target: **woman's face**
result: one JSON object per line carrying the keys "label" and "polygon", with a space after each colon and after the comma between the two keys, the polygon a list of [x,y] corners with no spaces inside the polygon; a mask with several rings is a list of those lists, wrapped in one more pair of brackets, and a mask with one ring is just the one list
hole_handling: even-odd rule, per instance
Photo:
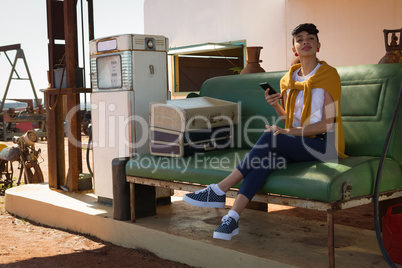
{"label": "woman's face", "polygon": [[320,44],[317,40],[316,36],[312,34],[310,34],[306,31],[302,31],[294,36],[293,39],[294,47],[292,48],[293,52],[295,52],[301,57],[307,56],[311,56],[316,54],[317,50],[320,46]]}

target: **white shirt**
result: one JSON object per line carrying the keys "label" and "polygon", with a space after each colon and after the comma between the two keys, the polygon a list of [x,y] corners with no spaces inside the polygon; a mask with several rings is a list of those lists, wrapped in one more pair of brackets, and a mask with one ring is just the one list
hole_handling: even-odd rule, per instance
{"label": "white shirt", "polygon": [[[312,91],[311,114],[310,120],[310,124],[316,123],[322,120],[322,112],[324,101],[324,89],[320,88],[313,88]],[[301,117],[304,101],[304,91],[300,90],[296,98],[293,119],[292,127],[301,127]],[[308,80],[311,76],[315,74],[317,70],[322,64],[318,63],[314,70],[305,76],[299,76],[298,73],[301,68],[300,68],[293,72],[292,78],[294,81],[301,82]],[[290,88],[287,91],[287,95],[289,95]]]}

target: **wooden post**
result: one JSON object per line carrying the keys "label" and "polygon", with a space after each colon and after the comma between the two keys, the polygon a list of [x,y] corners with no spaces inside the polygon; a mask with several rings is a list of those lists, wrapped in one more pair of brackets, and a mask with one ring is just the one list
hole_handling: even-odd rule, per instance
{"label": "wooden post", "polygon": [[[67,109],[68,113],[73,113],[71,120],[67,122],[68,144],[68,155],[69,159],[68,176],[68,187],[70,192],[78,191],[78,183],[79,175],[82,171],[82,153],[79,144],[81,142],[80,119],[79,109],[80,101],[79,94],[72,93],[67,95]],[[77,28],[76,5],[76,0],[64,0],[64,13],[65,25],[66,47],[66,54],[65,58],[66,62],[66,84],[67,88],[76,88],[75,79],[75,71],[77,67],[78,52],[77,45]]]}
{"label": "wooden post", "polygon": [[[57,100],[57,96],[49,94],[47,91],[45,97],[47,107],[46,112],[47,137],[48,159],[48,169],[49,187],[52,189],[58,189],[60,185],[63,185],[65,180],[65,168],[64,145],[64,135],[63,112],[63,104],[61,96]],[[52,109],[48,108],[50,107],[55,107]]]}
{"label": "wooden post", "polygon": [[[78,183],[79,175],[82,171],[81,129],[80,118],[80,92],[85,93],[90,93],[91,91],[85,88],[77,89],[76,80],[76,70],[78,66],[77,16],[76,11],[77,0],[47,0],[48,31],[49,43],[49,80],[51,87],[45,91],[46,104],[48,139],[49,188],[57,189],[64,185],[67,186],[70,192],[78,191]],[[68,176],[66,180],[65,176],[66,172],[64,135],[64,120],[67,118],[68,148]],[[60,81],[55,82],[54,70],[57,64],[57,68],[64,68],[62,78],[66,83],[66,87],[62,89]],[[89,8],[88,13],[92,16],[92,0],[89,0]],[[55,44],[55,40],[65,40],[65,44]],[[93,35],[93,20],[88,20],[92,23],[91,30]],[[63,100],[64,95],[67,101],[65,105]],[[65,114],[67,110],[67,117]]]}
{"label": "wooden post", "polygon": [[[65,166],[64,143],[64,128],[63,107],[62,96],[51,95],[48,91],[45,92],[46,110],[47,141],[48,155],[48,173],[49,187],[52,189],[58,189],[65,181]],[[50,0],[47,0],[47,18],[49,46],[49,81],[52,88],[57,88],[60,86],[55,84],[54,71],[55,65],[59,63],[62,58],[65,51],[65,45],[56,45],[54,41],[56,39],[64,40],[64,35],[63,2]]]}

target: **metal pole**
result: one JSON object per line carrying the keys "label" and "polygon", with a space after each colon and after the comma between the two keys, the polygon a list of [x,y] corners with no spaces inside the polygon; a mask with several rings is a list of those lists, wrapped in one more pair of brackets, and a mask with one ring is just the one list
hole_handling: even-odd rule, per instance
{"label": "metal pole", "polygon": [[[83,64],[83,86],[85,89],[86,85],[86,74],[85,70],[86,64],[85,62],[86,58],[85,48],[84,39],[84,26],[83,9],[83,0],[81,0],[81,40],[82,46]],[[86,94],[84,92],[85,96],[86,98]]]}
{"label": "metal pole", "polygon": [[328,211],[327,209],[327,217],[328,237],[328,252],[329,266],[330,268],[334,268],[335,266],[335,250],[334,231],[334,211],[333,209],[329,209]]}
{"label": "metal pole", "polygon": [[[12,63],[6,52],[4,50],[4,55],[5,53],[6,57],[12,67]],[[15,71],[16,76],[17,74],[17,78],[21,78],[20,77],[16,70]]]}
{"label": "metal pole", "polygon": [[89,40],[93,40],[94,38],[94,27],[93,10],[93,0],[87,0],[88,2],[88,20],[89,28],[88,26],[89,36]]}
{"label": "metal pole", "polygon": [[36,103],[37,107],[38,105],[38,98],[35,89],[32,79],[27,63],[24,53],[22,49],[21,49],[17,51],[17,54],[21,53],[20,54],[19,56],[23,59],[25,67],[26,67],[27,74],[32,88]]}
{"label": "metal pole", "polygon": [[18,52],[15,57],[14,63],[13,63],[11,72],[10,73],[9,79],[7,84],[5,92],[3,96],[2,102],[0,106],[0,112],[4,111],[3,110],[4,105],[7,94],[10,86],[14,70],[15,70],[16,62],[17,62],[17,58]]}
{"label": "metal pole", "polygon": [[[82,50],[83,56],[82,54],[83,66],[83,87],[86,88],[86,57],[84,39],[84,27],[83,8],[83,0],[81,0],[81,36]],[[87,111],[87,95],[88,94],[84,93],[84,109],[85,109],[83,118],[82,119],[81,123],[82,125],[85,121],[85,119]]]}

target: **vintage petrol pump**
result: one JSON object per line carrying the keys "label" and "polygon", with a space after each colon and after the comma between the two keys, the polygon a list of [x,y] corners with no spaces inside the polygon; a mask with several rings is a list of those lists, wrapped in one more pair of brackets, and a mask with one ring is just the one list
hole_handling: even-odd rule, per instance
{"label": "vintage petrol pump", "polygon": [[167,61],[168,39],[162,36],[127,34],[105,38],[101,38],[90,41],[91,75],[93,92],[91,96],[91,108],[93,145],[94,189],[99,201],[104,202],[109,202],[113,199],[112,162],[113,158],[132,156],[136,154],[146,154],[149,150],[148,140],[149,102],[154,101],[166,101],[168,94],[167,69]]}

